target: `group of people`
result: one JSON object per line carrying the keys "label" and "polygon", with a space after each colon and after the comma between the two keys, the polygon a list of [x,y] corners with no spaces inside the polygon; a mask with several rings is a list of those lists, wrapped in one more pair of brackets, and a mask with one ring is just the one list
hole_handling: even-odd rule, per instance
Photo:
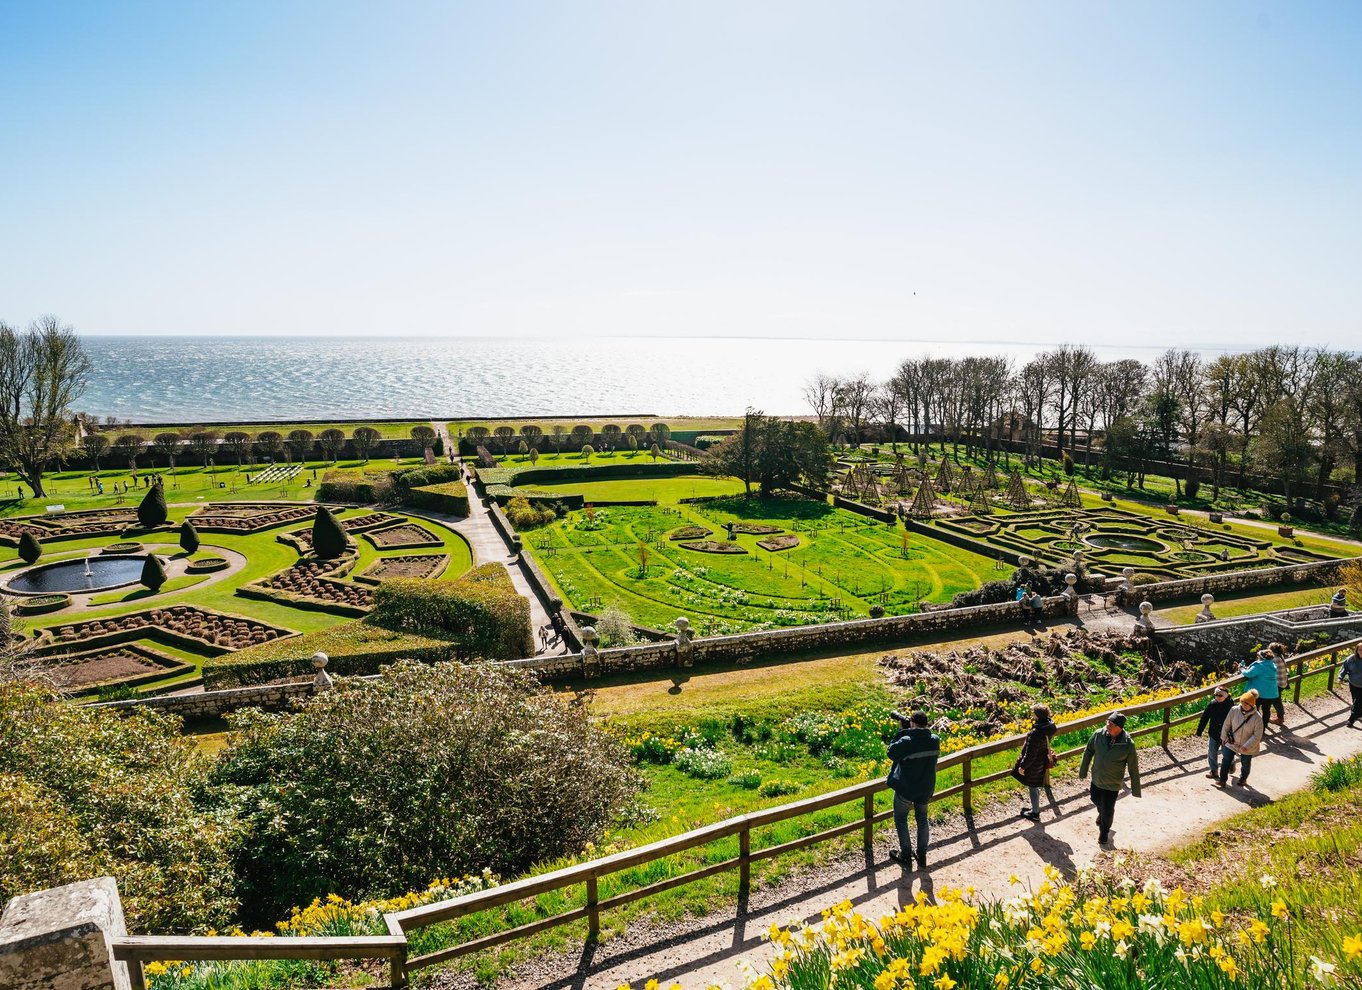
{"label": "group of people", "polygon": [[1043,624],[1044,614],[1044,596],[1027,585],[1023,584],[1018,586],[1015,595],[1015,601],[1022,607],[1023,621],[1033,621],[1039,624]]}
{"label": "group of people", "polygon": [[[1282,693],[1291,677],[1286,644],[1273,642],[1253,660],[1239,668],[1247,687],[1235,702],[1226,686],[1220,684],[1202,712],[1196,735],[1208,737],[1206,776],[1224,789],[1238,764],[1237,786],[1247,786],[1253,760],[1259,753],[1274,709],[1278,726],[1286,725]],[[918,710],[908,717],[896,714],[903,726],[888,744],[888,758],[893,762],[886,782],[894,794],[893,817],[899,846],[889,854],[894,861],[926,870],[930,834],[928,808],[935,791],[941,739],[931,730],[927,713]],[[1079,780],[1090,780],[1089,797],[1095,809],[1099,845],[1109,845],[1118,796],[1128,780],[1132,797],[1142,797],[1138,751],[1126,727],[1126,714],[1114,711],[1086,742],[1079,768]],[[1022,806],[1020,817],[1039,822],[1041,789],[1047,785],[1048,773],[1059,761],[1051,743],[1059,730],[1047,705],[1039,704],[1032,708],[1032,727],[1023,740],[1012,774],[1028,789],[1029,803]],[[1342,665],[1339,679],[1348,684],[1352,698],[1347,727],[1362,723],[1362,646],[1359,642]],[[916,843],[907,823],[910,811],[916,823]]]}

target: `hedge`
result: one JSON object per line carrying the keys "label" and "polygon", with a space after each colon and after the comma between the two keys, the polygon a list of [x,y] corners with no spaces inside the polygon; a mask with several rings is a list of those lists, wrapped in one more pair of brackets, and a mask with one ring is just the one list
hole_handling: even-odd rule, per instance
{"label": "hedge", "polygon": [[409,489],[403,497],[404,504],[413,507],[458,516],[469,516],[469,503],[467,489],[463,481],[450,481],[442,483],[417,487]]}
{"label": "hedge", "polygon": [[655,463],[644,461],[626,464],[593,465],[589,464],[572,464],[557,466],[502,465],[492,468],[476,468],[477,476],[485,485],[531,485],[537,482],[552,483],[630,478],[657,478],[697,474],[697,465],[692,462],[660,461]]}
{"label": "hedge", "polygon": [[393,485],[390,473],[375,473],[352,470],[329,470],[324,474],[318,489],[317,499],[321,501],[365,504],[386,500],[392,493]]}
{"label": "hedge", "polygon": [[356,621],[321,631],[274,641],[205,660],[202,670],[205,688],[211,690],[246,686],[283,678],[311,675],[310,657],[318,650],[329,656],[328,673],[344,675],[376,674],[382,666],[407,658],[430,662],[456,658],[462,653],[461,644],[451,639],[399,632]]}
{"label": "hedge", "polygon": [[366,622],[402,632],[461,638],[470,654],[482,659],[519,659],[534,654],[531,617],[528,601],[517,592],[504,565],[500,563],[488,563],[475,568],[453,582],[437,582],[407,579],[395,579],[383,582],[375,591],[375,607]]}

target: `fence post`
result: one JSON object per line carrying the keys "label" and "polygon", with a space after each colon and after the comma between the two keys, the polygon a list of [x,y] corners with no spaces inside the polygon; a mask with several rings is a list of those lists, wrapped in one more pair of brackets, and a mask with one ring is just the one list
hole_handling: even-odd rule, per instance
{"label": "fence post", "polygon": [[1329,660],[1330,664],[1327,676],[1328,680],[1327,689],[1332,691],[1335,685],[1337,657],[1338,655],[1338,650],[1331,651]]}
{"label": "fence post", "polygon": [[586,882],[586,894],[588,913],[588,938],[592,940],[596,939],[599,933],[598,885],[596,877],[589,877]]}
{"label": "fence post", "polygon": [[750,890],[750,869],[751,835],[750,828],[745,826],[739,834],[740,845],[739,856],[739,892],[741,898],[747,896]]}
{"label": "fence post", "polygon": [[1167,705],[1162,710],[1162,724],[1161,741],[1164,748],[1168,747],[1170,739],[1171,705]]}
{"label": "fence post", "polygon": [[972,811],[972,801],[971,797],[972,789],[972,760],[968,758],[962,762],[962,804],[965,811]]}
{"label": "fence post", "polygon": [[864,797],[864,813],[863,836],[864,845],[868,849],[873,847],[873,827],[874,805],[874,793],[867,793]]}
{"label": "fence post", "polygon": [[403,990],[408,986],[407,955],[410,943],[408,938],[400,923],[390,912],[384,916],[384,922],[389,935],[400,936],[407,940],[401,955],[393,959],[390,965],[390,985],[393,990]]}
{"label": "fence post", "polygon": [[1303,654],[1297,659],[1296,670],[1296,676],[1293,691],[1293,703],[1299,704],[1305,670],[1306,661]]}

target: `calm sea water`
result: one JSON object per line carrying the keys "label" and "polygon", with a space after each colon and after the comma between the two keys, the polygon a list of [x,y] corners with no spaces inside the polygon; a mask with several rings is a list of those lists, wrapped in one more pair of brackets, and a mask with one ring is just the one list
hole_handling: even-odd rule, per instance
{"label": "calm sea water", "polygon": [[[659,416],[740,414],[749,405],[773,414],[807,414],[801,386],[814,373],[848,374],[865,371],[877,378],[887,378],[902,359],[929,351],[943,355],[1007,353],[1024,360],[1037,348],[1013,345],[910,342],[693,338],[607,338],[561,339],[133,336],[91,335],[83,338],[96,366],[91,384],[76,408],[141,423],[389,418],[433,419],[462,417],[651,414]],[[1104,358],[1132,356],[1112,349],[1101,353]]]}

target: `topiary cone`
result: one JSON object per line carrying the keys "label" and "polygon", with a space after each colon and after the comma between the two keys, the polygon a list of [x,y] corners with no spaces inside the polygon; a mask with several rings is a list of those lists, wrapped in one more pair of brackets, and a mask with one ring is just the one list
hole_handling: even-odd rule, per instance
{"label": "topiary cone", "polygon": [[320,559],[333,559],[344,554],[348,547],[348,538],[330,510],[325,506],[319,506],[313,523],[312,532],[313,554]]}
{"label": "topiary cone", "polygon": [[38,560],[42,552],[41,545],[31,532],[25,531],[21,536],[18,546],[18,554],[26,563],[32,565]]}
{"label": "topiary cone", "polygon": [[153,592],[158,591],[168,578],[159,558],[154,554],[149,553],[144,562],[140,578],[140,582]]}
{"label": "topiary cone", "polygon": [[200,544],[199,536],[196,529],[190,520],[186,519],[181,525],[179,533],[179,544],[186,555],[191,555],[199,550]]}
{"label": "topiary cone", "polygon": [[153,529],[163,525],[168,517],[168,510],[163,490],[160,485],[152,485],[148,489],[137,509],[137,514],[140,525],[145,529]]}

